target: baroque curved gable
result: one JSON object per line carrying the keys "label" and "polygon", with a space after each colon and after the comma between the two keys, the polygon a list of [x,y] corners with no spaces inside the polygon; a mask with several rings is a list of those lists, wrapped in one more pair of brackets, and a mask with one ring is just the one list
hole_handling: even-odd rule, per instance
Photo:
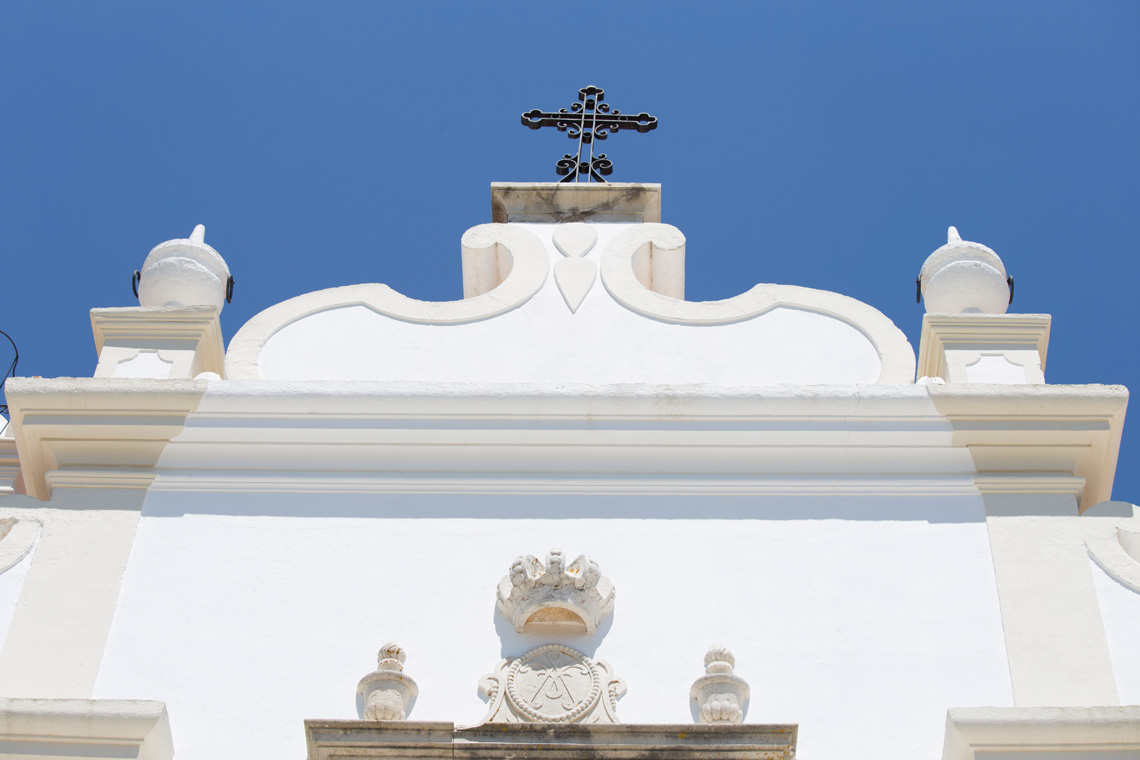
{"label": "baroque curved gable", "polygon": [[677,228],[662,224],[484,224],[468,230],[462,239],[465,296],[461,301],[417,302],[381,284],[352,285],[305,294],[267,309],[248,322],[232,340],[226,358],[227,379],[508,383],[679,384],[765,385],[774,384],[907,384],[913,382],[916,357],[902,332],[878,310],[846,296],[802,287],[761,284],[734,298],[709,302],[684,301],[685,238]]}

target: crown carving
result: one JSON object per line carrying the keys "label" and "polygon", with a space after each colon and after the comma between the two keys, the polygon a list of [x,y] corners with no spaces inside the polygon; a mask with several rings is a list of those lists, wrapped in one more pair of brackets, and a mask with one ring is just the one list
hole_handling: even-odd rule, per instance
{"label": "crown carving", "polygon": [[509,620],[516,631],[521,633],[592,634],[606,617],[613,612],[615,591],[612,582],[601,574],[598,564],[585,555],[580,556],[567,566],[561,549],[552,549],[548,554],[545,564],[532,555],[521,556],[514,561],[507,576],[503,577],[498,586],[498,610]]}

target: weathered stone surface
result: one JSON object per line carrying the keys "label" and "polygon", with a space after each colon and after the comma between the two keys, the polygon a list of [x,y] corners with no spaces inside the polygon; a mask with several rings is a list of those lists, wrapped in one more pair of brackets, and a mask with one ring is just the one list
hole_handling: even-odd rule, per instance
{"label": "weathered stone surface", "polygon": [[586,221],[620,223],[660,223],[660,184],[631,183],[492,183],[492,218],[495,223],[521,222],[540,223],[577,222]]}
{"label": "weathered stone surface", "polygon": [[748,683],[734,674],[735,658],[731,650],[719,645],[715,645],[709,649],[704,658],[706,674],[695,681],[691,689],[691,698],[698,703],[697,719],[699,723],[710,724],[742,724],[750,693]]}
{"label": "weathered stone surface", "polygon": [[518,633],[592,634],[600,623],[613,612],[615,592],[612,582],[601,574],[598,564],[585,555],[581,555],[566,567],[562,549],[551,549],[544,564],[532,555],[520,556],[512,564],[508,575],[500,579],[496,607],[509,620]]}
{"label": "weathered stone surface", "polygon": [[335,758],[445,758],[458,760],[509,757],[515,760],[685,760],[794,760],[799,726],[795,725],[685,725],[677,724],[593,725],[549,723],[484,725],[458,729],[451,723],[423,723],[415,722],[377,723],[361,721],[306,720],[305,724],[309,760],[331,760]]}
{"label": "weathered stone surface", "polygon": [[383,645],[378,654],[378,664],[376,670],[364,676],[359,683],[358,692],[364,699],[364,715],[366,719],[375,721],[388,720],[404,720],[410,703],[418,694],[418,687],[414,680],[402,673],[406,654],[401,646],[393,643]]}
{"label": "weathered stone surface", "polygon": [[557,644],[547,644],[531,650],[520,657],[501,660],[495,671],[481,679],[479,689],[489,699],[489,709],[482,723],[618,723],[615,704],[626,692],[625,683],[616,677],[612,668],[605,661],[595,660],[572,648]]}

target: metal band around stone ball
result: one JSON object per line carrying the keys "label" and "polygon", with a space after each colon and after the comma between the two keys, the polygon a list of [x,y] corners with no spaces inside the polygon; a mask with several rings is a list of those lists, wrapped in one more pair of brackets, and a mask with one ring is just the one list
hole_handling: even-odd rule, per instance
{"label": "metal band around stone ball", "polygon": [[[541,646],[528,652],[524,656],[512,663],[506,677],[506,695],[518,710],[537,721],[544,722],[572,722],[592,708],[599,698],[601,690],[600,678],[596,668],[586,655],[572,648],[556,644],[550,644]],[[592,687],[587,698],[577,703],[573,710],[561,716],[555,716],[540,712],[516,694],[515,678],[522,665],[538,656],[551,651],[556,651],[571,656],[585,665],[591,677]]]}

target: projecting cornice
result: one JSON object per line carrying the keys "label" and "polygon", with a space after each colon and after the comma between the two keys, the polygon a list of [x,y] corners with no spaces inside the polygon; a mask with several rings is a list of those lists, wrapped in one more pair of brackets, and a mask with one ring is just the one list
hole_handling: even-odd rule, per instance
{"label": "projecting cornice", "polygon": [[835,492],[865,493],[883,487],[908,493],[945,492],[957,478],[985,492],[1077,494],[1082,510],[1110,497],[1128,393],[1120,386],[966,385],[924,386],[561,386],[329,382],[208,381],[13,378],[6,389],[27,492],[44,500],[55,486],[149,487],[161,454],[164,487],[178,489],[488,491],[691,492],[792,493],[812,491],[822,479]]}
{"label": "projecting cornice", "polygon": [[154,468],[168,441],[182,430],[189,413],[197,406],[207,386],[206,380],[157,380],[110,378],[10,378],[5,386],[24,484],[29,495],[48,500],[54,486],[133,488],[146,488],[154,478]]}
{"label": "projecting cornice", "polygon": [[[950,384],[928,388],[937,411],[948,419],[953,427],[953,446],[968,448],[979,474],[979,488],[998,487],[1007,492],[1042,493],[1041,477],[1054,476],[1059,481],[1055,492],[1076,492],[1082,512],[1097,503],[1110,500],[1129,391],[1122,386],[998,385]],[[1072,478],[1083,479],[1083,486],[1073,483]]]}

